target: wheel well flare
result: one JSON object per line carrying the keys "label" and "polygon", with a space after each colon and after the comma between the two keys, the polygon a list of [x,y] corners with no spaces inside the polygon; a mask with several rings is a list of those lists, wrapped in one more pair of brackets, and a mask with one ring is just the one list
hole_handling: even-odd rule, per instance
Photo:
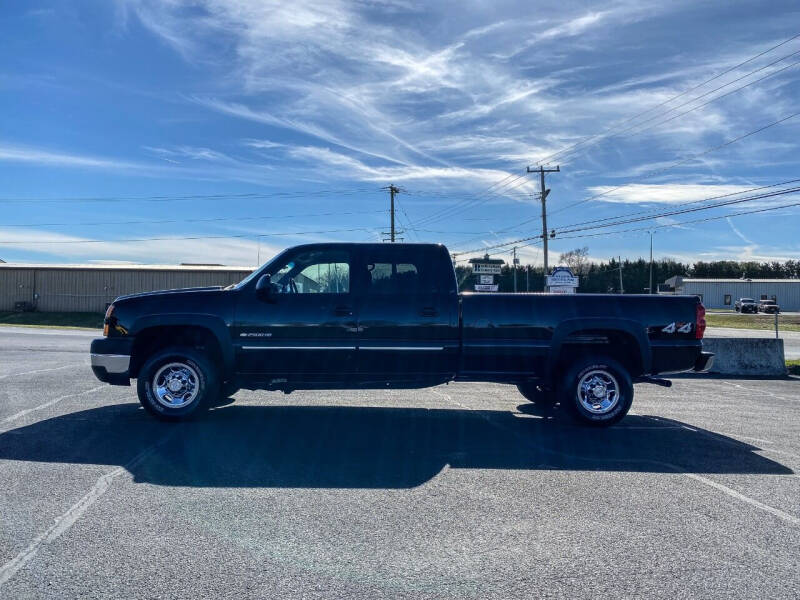
{"label": "wheel well flare", "polygon": [[213,332],[205,327],[197,326],[166,325],[150,327],[139,332],[136,336],[131,355],[130,374],[134,378],[146,360],[156,352],[165,348],[173,346],[182,346],[194,348],[207,353],[212,361],[218,364],[222,361],[222,352],[219,342]]}

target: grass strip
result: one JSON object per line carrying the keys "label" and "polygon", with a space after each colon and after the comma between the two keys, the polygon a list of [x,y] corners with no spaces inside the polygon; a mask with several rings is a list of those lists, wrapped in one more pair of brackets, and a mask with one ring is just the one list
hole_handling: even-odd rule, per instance
{"label": "grass strip", "polygon": [[71,329],[102,329],[104,316],[102,313],[79,312],[14,312],[0,311],[0,325],[26,326]]}

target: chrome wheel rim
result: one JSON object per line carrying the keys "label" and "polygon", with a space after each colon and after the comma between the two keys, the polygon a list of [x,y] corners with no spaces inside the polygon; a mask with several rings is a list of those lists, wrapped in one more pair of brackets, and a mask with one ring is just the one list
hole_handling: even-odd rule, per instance
{"label": "chrome wheel rim", "polygon": [[577,387],[577,397],[583,408],[593,414],[605,414],[614,409],[619,400],[619,386],[617,380],[611,373],[603,369],[593,369],[582,376]]}
{"label": "chrome wheel rim", "polygon": [[195,400],[199,392],[199,375],[193,367],[183,362],[173,362],[164,365],[157,371],[152,380],[152,390],[157,401],[164,407],[173,409],[187,406]]}

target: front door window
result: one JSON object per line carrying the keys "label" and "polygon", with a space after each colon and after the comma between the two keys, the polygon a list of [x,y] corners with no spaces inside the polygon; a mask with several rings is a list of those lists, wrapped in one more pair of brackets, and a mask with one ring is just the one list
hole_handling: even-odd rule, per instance
{"label": "front door window", "polygon": [[285,264],[272,274],[272,281],[275,285],[277,293],[286,294],[347,294],[350,290],[350,269],[348,253],[340,250],[315,250],[300,253],[289,258]]}

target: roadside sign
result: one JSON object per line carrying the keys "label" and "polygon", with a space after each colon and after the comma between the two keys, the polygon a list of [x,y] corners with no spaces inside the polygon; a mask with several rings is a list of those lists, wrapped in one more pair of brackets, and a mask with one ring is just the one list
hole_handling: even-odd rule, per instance
{"label": "roadside sign", "polygon": [[494,276],[492,275],[479,275],[479,284],[488,285],[493,284],[494,282]]}
{"label": "roadside sign", "polygon": [[474,289],[475,291],[484,292],[497,292],[499,287],[498,284],[489,285],[485,284],[475,284]]}
{"label": "roadside sign", "polygon": [[572,271],[567,267],[556,267],[546,279],[546,285],[549,287],[568,287],[577,288],[579,284],[579,278],[573,275]]}
{"label": "roadside sign", "polygon": [[554,294],[574,294],[576,288],[569,286],[550,286],[548,292]]}
{"label": "roadside sign", "polygon": [[497,275],[501,274],[501,265],[499,264],[475,263],[473,266],[473,273],[478,274]]}

